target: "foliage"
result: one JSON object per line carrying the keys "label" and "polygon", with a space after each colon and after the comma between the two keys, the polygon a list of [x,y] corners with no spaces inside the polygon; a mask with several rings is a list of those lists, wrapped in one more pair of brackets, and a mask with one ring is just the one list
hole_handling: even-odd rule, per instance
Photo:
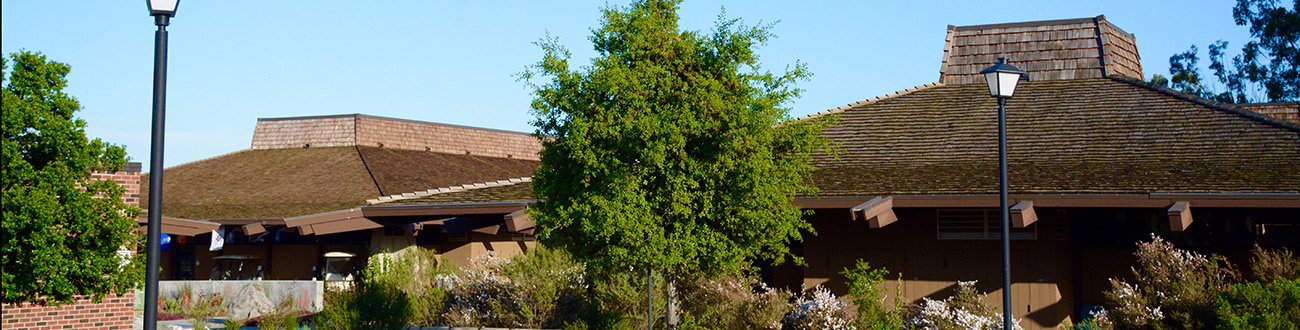
{"label": "foliage", "polygon": [[1105,294],[1109,304],[1114,307],[1108,313],[1118,329],[1197,329],[1212,328],[1216,322],[1213,307],[1216,297],[1238,278],[1236,270],[1219,256],[1212,255],[1208,257],[1197,253],[1178,249],[1158,236],[1152,235],[1152,242],[1139,242],[1135,255],[1138,259],[1138,267],[1132,269],[1137,281],[1134,285],[1118,279],[1111,279],[1112,289]]}
{"label": "foliage", "polygon": [[420,247],[412,247],[396,253],[384,253],[371,258],[371,262],[363,272],[363,279],[374,286],[389,287],[404,293],[408,300],[404,305],[410,308],[411,319],[408,323],[414,325],[429,326],[441,324],[441,315],[447,302],[447,293],[436,285],[436,280],[439,275],[456,273],[455,267],[450,261],[437,259],[435,251]]}
{"label": "foliage", "polygon": [[555,328],[577,320],[578,312],[584,308],[585,276],[582,265],[573,261],[564,251],[538,248],[510,259],[500,258],[491,252],[473,259],[468,267],[459,275],[444,276],[439,282],[447,288],[448,296],[446,318],[449,325],[458,326],[546,328]]}
{"label": "foliage", "polygon": [[[646,323],[646,279],[643,271],[639,273],[629,269],[623,272],[589,273],[590,287],[587,294],[590,298],[587,310],[582,312],[580,324],[584,327],[599,329],[627,329],[644,327]],[[661,297],[666,296],[666,286],[654,286],[651,295]],[[655,311],[663,311],[666,306],[665,299],[655,299],[653,307]],[[655,324],[664,324],[664,313],[657,312],[652,315]],[[657,274],[651,278],[654,283],[664,283],[662,274]]]}
{"label": "foliage", "polygon": [[281,300],[279,304],[273,308],[263,312],[257,321],[257,325],[259,329],[268,330],[291,329],[295,330],[300,328],[299,323],[300,312],[291,297],[287,297]]}
{"label": "foliage", "polygon": [[207,321],[224,312],[223,305],[223,300],[221,296],[215,292],[207,294],[200,293],[196,294],[192,292],[191,287],[187,286],[183,288],[181,295],[177,297],[177,307],[180,314],[190,321],[193,328],[199,330],[208,330]]}
{"label": "foliage", "polygon": [[[63,91],[70,68],[67,64],[47,60],[44,55],[24,51],[10,55],[13,67],[9,78],[0,73],[3,97],[3,172],[2,177],[3,232],[0,236],[2,268],[3,303],[32,302],[42,304],[58,304],[70,302],[80,295],[98,300],[108,293],[125,294],[143,279],[144,254],[127,257],[118,256],[119,249],[135,250],[142,236],[135,232],[138,208],[125,204],[120,197],[124,190],[113,181],[92,181],[90,171],[118,171],[126,164],[125,149],[98,139],[90,140],[84,135],[85,121],[73,117],[81,108],[77,100]],[[0,58],[0,71],[6,71],[9,61]]]}
{"label": "foliage", "polygon": [[351,329],[404,329],[412,318],[409,296],[393,286],[361,281],[347,289],[325,292],[325,306],[313,319],[316,324],[316,329],[336,329],[340,330]]}
{"label": "foliage", "polygon": [[[1300,52],[1300,0],[1293,0],[1293,8],[1288,10],[1281,0],[1237,0],[1233,13],[1234,22],[1238,25],[1249,27],[1253,40],[1243,46],[1241,53],[1228,62],[1224,58],[1228,43],[1220,40],[1209,46],[1210,68],[1224,90],[1216,93],[1204,83],[1197,65],[1199,54],[1194,44],[1189,50],[1170,57],[1170,78],[1154,75],[1151,82],[1191,94],[1213,99],[1225,103],[1244,103],[1262,101],[1276,102],[1300,100]],[[1255,94],[1261,91],[1266,95],[1261,98]]]}
{"label": "foliage", "polygon": [[907,308],[901,296],[897,295],[902,290],[896,290],[893,309],[887,309],[884,305],[885,298],[880,291],[879,287],[885,280],[884,276],[890,273],[885,268],[872,269],[868,262],[858,259],[854,267],[843,270],[841,274],[846,277],[849,293],[853,303],[857,308],[857,327],[864,329],[898,329],[904,325],[903,311]]}
{"label": "foliage", "polygon": [[1285,248],[1274,250],[1266,250],[1257,245],[1252,250],[1251,269],[1253,277],[1258,281],[1266,283],[1277,280],[1290,279],[1300,279],[1300,259],[1296,258],[1290,251]]}
{"label": "foliage", "polygon": [[1300,329],[1300,279],[1292,279],[1281,279],[1263,284],[1255,282],[1236,284],[1219,296],[1214,305],[1214,309],[1220,323],[1219,329],[1231,330],[1244,329]]}
{"label": "foliage", "polygon": [[[908,328],[928,330],[950,330],[969,329],[990,330],[1003,328],[1003,316],[997,308],[983,303],[984,294],[980,293],[975,287],[975,281],[959,282],[955,295],[943,300],[934,300],[927,298],[923,298],[919,313],[911,318]],[[1020,320],[1013,320],[1013,329],[1022,329],[1019,325]]]}
{"label": "foliage", "polygon": [[240,330],[244,325],[248,324],[248,319],[242,318],[228,318],[222,325],[224,330]]}
{"label": "foliage", "polygon": [[816,189],[805,181],[812,168],[809,154],[828,145],[817,133],[825,121],[789,121],[787,102],[801,93],[791,85],[810,76],[802,63],[780,74],[762,71],[754,48],[773,37],[769,26],[746,26],[739,20],[721,17],[712,32],[682,31],[678,25],[678,0],[641,0],[627,7],[605,8],[601,25],[590,37],[599,56],[578,71],[569,68],[569,53],[555,38],[542,41],[543,58],[521,75],[533,90],[536,133],[545,145],[533,184],[538,196],[546,201],[533,209],[542,243],[564,249],[572,255],[584,259],[593,270],[608,272],[656,270],[668,272],[670,280],[696,274],[715,275],[748,269],[752,257],[780,262],[789,255],[788,242],[801,240],[801,231],[812,229],[801,217],[802,211],[790,202],[796,194],[814,194]]}
{"label": "foliage", "polygon": [[780,329],[782,319],[791,309],[789,301],[793,294],[785,290],[770,288],[755,278],[739,275],[733,275],[712,279],[698,278],[684,284],[681,313],[683,318],[689,321],[683,328],[697,327],[707,329]]}
{"label": "foliage", "polygon": [[826,288],[819,285],[808,291],[802,293],[795,301],[791,312],[782,319],[783,329],[796,330],[831,329],[840,329],[851,330],[856,328],[854,319],[847,311],[847,304],[835,296]]}

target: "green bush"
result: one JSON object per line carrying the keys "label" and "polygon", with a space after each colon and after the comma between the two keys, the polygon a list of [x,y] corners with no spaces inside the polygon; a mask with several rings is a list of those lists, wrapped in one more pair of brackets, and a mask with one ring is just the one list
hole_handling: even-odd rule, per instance
{"label": "green bush", "polygon": [[1300,329],[1300,279],[1282,279],[1265,284],[1254,282],[1233,285],[1230,289],[1219,295],[1214,305],[1214,310],[1220,324],[1218,329],[1226,330],[1249,329]]}
{"label": "green bush", "polygon": [[393,330],[404,329],[412,318],[408,295],[392,285],[362,281],[346,289],[326,292],[324,308],[315,317],[316,329],[337,330],[363,329],[389,329]]}
{"label": "green bush", "polygon": [[857,260],[854,267],[845,269],[840,273],[847,278],[847,284],[852,303],[856,305],[858,314],[857,319],[857,327],[861,329],[898,329],[904,325],[904,319],[903,312],[906,308],[906,304],[900,295],[901,289],[896,289],[893,309],[889,309],[884,306],[885,297],[880,291],[879,287],[885,280],[885,276],[889,274],[886,268],[872,269],[867,261]]}

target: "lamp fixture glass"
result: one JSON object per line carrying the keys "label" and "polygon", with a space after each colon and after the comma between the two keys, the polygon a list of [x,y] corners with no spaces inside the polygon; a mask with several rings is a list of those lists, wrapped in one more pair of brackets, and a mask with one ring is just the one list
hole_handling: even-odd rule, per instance
{"label": "lamp fixture glass", "polygon": [[176,9],[177,9],[179,0],[146,0],[150,11],[150,15],[154,16],[161,15],[170,16],[168,17],[174,16]]}
{"label": "lamp fixture glass", "polygon": [[1006,57],[1000,57],[997,64],[979,72],[984,75],[989,89],[990,95],[996,98],[1011,98],[1018,82],[1021,77],[1028,79],[1028,73],[1006,63]]}

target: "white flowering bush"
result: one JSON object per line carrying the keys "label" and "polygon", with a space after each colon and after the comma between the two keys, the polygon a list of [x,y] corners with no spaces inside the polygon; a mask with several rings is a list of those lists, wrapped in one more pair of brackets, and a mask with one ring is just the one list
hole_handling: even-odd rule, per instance
{"label": "white flowering bush", "polygon": [[1152,234],[1152,242],[1140,242],[1134,255],[1138,257],[1138,266],[1132,269],[1136,283],[1130,283],[1114,278],[1110,279],[1113,288],[1105,294],[1111,308],[1107,313],[1117,329],[1198,329],[1213,328],[1217,321],[1213,308],[1216,297],[1237,280],[1238,274],[1234,267],[1217,255],[1208,256],[1176,248],[1172,244]]}
{"label": "white flowering bush", "polygon": [[491,252],[472,259],[470,265],[459,274],[441,274],[434,277],[434,284],[448,293],[444,317],[447,324],[453,326],[492,327],[556,328],[577,319],[578,313],[586,303],[585,296],[586,289],[584,268],[561,252],[538,248],[524,255],[517,256],[513,259],[502,258]]}
{"label": "white flowering bush", "polygon": [[785,316],[782,322],[786,329],[798,330],[849,329],[856,329],[853,316],[848,313],[847,304],[841,300],[824,287],[819,285],[808,291],[803,292],[796,300],[790,313]]}
{"label": "white flowering bush", "polygon": [[[984,294],[979,293],[975,286],[975,281],[959,282],[955,295],[943,300],[935,300],[923,298],[918,314],[911,318],[909,324],[911,329],[938,330],[991,330],[1003,328],[1003,315],[994,308],[982,302]],[[1020,329],[1019,320],[1013,320],[1013,329]]]}

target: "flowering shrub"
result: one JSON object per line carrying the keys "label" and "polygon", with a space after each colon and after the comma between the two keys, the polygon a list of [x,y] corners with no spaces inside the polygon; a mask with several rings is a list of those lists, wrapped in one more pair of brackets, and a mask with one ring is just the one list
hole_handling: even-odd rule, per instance
{"label": "flowering shrub", "polygon": [[1211,307],[1219,293],[1225,291],[1238,277],[1236,270],[1221,258],[1213,255],[1207,257],[1198,253],[1177,249],[1171,244],[1154,235],[1151,242],[1139,243],[1135,255],[1138,259],[1138,267],[1132,268],[1137,284],[1132,284],[1116,279],[1111,279],[1112,289],[1105,294],[1110,305],[1109,316],[1116,328],[1125,329],[1135,328],[1152,329],[1198,329],[1213,328],[1217,321]]}
{"label": "flowering shrub", "polygon": [[[976,280],[968,282],[958,282],[958,287],[955,295],[943,300],[935,300],[924,298],[919,311],[909,322],[910,328],[930,330],[964,330],[968,329],[985,330],[1002,329],[1004,316],[993,307],[982,303],[983,295],[975,287]],[[1013,329],[1020,329],[1019,320],[1013,320]]]}
{"label": "flowering shrub", "polygon": [[1281,279],[1300,279],[1300,259],[1295,258],[1290,251],[1284,248],[1277,250],[1266,250],[1257,245],[1252,250],[1252,256],[1251,270],[1254,278],[1261,282],[1269,282]]}
{"label": "flowering shrub", "polygon": [[792,311],[784,317],[783,322],[785,329],[799,330],[828,329],[856,329],[853,318],[847,311],[845,303],[834,295],[827,289],[819,285],[803,293],[796,299]]}
{"label": "flowering shrub", "polygon": [[736,275],[711,280],[703,279],[685,283],[681,301],[683,315],[695,326],[710,329],[780,329],[782,319],[790,310],[789,300],[793,295],[785,290],[772,289],[754,278]]}
{"label": "flowering shrub", "polygon": [[581,264],[574,262],[564,252],[538,248],[513,259],[500,258],[493,252],[474,258],[469,266],[460,274],[447,274],[435,278],[434,282],[448,293],[447,307],[444,316],[448,324],[454,326],[555,328],[577,319],[578,313],[586,303],[585,273]]}

